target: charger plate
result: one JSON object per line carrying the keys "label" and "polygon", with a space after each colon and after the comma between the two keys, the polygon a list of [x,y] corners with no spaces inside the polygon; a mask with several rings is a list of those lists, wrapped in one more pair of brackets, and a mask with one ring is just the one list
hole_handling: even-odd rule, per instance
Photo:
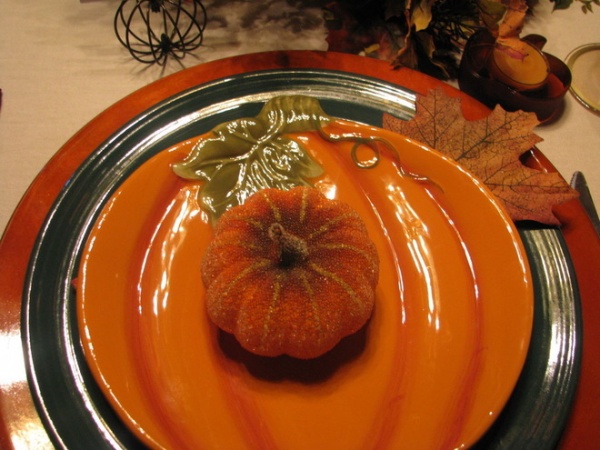
{"label": "charger plate", "polygon": [[[113,192],[153,154],[147,148],[163,149],[189,138],[189,133],[178,129],[178,118],[189,116],[216,102],[213,97],[201,97],[208,103],[200,104],[194,94],[208,83],[221,82],[241,75],[249,81],[228,86],[234,98],[249,96],[257,85],[256,81],[268,71],[293,68],[311,80],[301,88],[310,92],[324,73],[343,79],[344,91],[355,81],[364,88],[354,92],[378,98],[364,107],[331,110],[330,114],[358,121],[376,111],[411,116],[411,103],[401,85],[422,92],[440,83],[404,69],[383,74],[380,65],[369,60],[359,75],[353,74],[364,60],[358,57],[310,52],[278,52],[229,59],[201,69],[185,71],[125,100],[132,120],[124,122],[115,116],[117,105],[98,118],[69,143],[69,168],[80,167],[57,198],[40,233],[29,263],[29,271],[24,291],[23,327],[31,387],[38,410],[51,438],[57,446],[73,448],[140,446],[140,441],[114,412],[93,379],[81,350],[76,322],[75,300],[71,282],[77,272],[83,244],[101,209]],[[531,438],[551,446],[557,441],[568,413],[577,375],[580,327],[577,303],[577,288],[567,252],[559,232],[554,229],[521,229],[532,269],[537,305],[533,337],[540,350],[530,354],[521,377],[507,407],[511,414],[500,418],[480,442],[487,447],[509,445]],[[486,109],[464,97],[466,116],[477,117],[485,113]],[[81,191],[79,183],[92,173],[95,184],[90,192]],[[207,130],[223,120],[221,104],[214,120],[204,122]],[[269,91],[285,92],[290,86],[282,79],[279,85],[269,84]],[[323,90],[335,107],[335,90],[328,86]],[[561,274],[560,287],[547,277]],[[461,95],[448,87],[443,87],[452,95]],[[554,413],[552,422],[547,415],[549,409]],[[193,135],[203,131],[195,127]],[[57,192],[56,182],[50,191]],[[47,258],[53,263],[43,264]],[[177,86],[171,83],[177,78]]]}

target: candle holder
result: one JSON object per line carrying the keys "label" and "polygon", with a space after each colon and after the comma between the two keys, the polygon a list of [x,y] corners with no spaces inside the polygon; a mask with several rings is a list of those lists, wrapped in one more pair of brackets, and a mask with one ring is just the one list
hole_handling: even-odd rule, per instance
{"label": "candle holder", "polygon": [[119,41],[137,61],[144,63],[164,65],[169,56],[178,60],[183,58],[187,53],[196,49],[203,43],[203,33],[207,19],[205,6],[198,0],[123,0],[117,10],[114,20],[115,33]]}
{"label": "candle holder", "polygon": [[[490,62],[495,46],[495,39],[488,30],[483,29],[474,34],[467,42],[461,61],[458,80],[460,89],[485,104],[491,108],[499,104],[507,111],[514,111],[521,110],[535,113],[541,122],[549,122],[559,118],[564,106],[564,97],[570,86],[572,77],[569,69],[565,63],[552,55],[542,52],[548,64],[548,73],[542,84],[531,90],[525,89],[521,90],[503,82],[493,75],[490,70]],[[545,42],[545,38],[534,35],[523,37],[523,39],[541,50]]]}

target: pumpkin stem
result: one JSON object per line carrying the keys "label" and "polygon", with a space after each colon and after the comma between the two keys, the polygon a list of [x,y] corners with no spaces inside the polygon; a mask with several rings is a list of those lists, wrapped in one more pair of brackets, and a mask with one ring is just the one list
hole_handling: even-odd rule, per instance
{"label": "pumpkin stem", "polygon": [[277,244],[278,244],[280,252],[279,261],[280,265],[284,267],[289,267],[295,263],[303,261],[308,255],[308,246],[304,240],[286,231],[282,225],[276,222],[271,224],[268,230],[268,234],[271,240]]}

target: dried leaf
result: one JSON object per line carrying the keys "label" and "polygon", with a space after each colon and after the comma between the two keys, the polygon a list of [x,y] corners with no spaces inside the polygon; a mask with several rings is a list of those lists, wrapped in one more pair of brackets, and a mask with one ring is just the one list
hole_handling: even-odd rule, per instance
{"label": "dried leaf", "polygon": [[[324,7],[324,14],[325,24],[328,30],[326,39],[329,51],[355,54],[359,54],[368,48],[380,44],[382,39],[386,32],[381,21],[363,17],[357,15],[350,5],[339,1],[333,1]],[[377,53],[377,49],[372,49],[373,56],[378,57]]]}
{"label": "dried leaf", "polygon": [[524,25],[526,13],[528,9],[528,6],[525,0],[509,0],[507,4],[507,10],[499,26],[498,33],[498,39],[513,38],[518,38]]}
{"label": "dried leaf", "polygon": [[432,19],[432,6],[435,0],[423,0],[413,9],[411,19],[416,31],[426,30]]}
{"label": "dried leaf", "polygon": [[542,139],[531,131],[539,123],[534,113],[516,112],[508,112],[497,106],[486,118],[475,121],[467,121],[462,114],[460,99],[448,96],[441,89],[430,91],[428,95],[418,97],[416,116],[408,122],[389,115],[384,116],[383,127],[424,143],[457,161],[487,185],[496,196],[502,201],[513,220],[532,220],[551,225],[561,224],[551,209],[556,205],[577,197],[576,193],[559,174],[541,171],[523,165],[520,157]]}
{"label": "dried leaf", "polygon": [[479,23],[479,10],[473,0],[458,0],[450,2],[440,2],[445,5],[440,8],[438,0],[409,0],[400,2],[392,0],[385,0],[381,2],[353,2],[334,0],[327,4],[323,11],[327,30],[328,51],[360,54],[374,58],[389,61],[394,68],[408,67],[441,79],[455,78],[458,70],[458,60],[464,42]]}
{"label": "dried leaf", "polygon": [[497,32],[500,23],[506,12],[507,7],[499,1],[495,0],[480,0],[478,4],[480,11],[480,17],[482,22],[489,30],[493,32]]}
{"label": "dried leaf", "polygon": [[509,0],[506,5],[507,9],[505,14],[498,27],[498,35],[496,40],[497,48],[513,58],[521,60],[529,53],[529,46],[520,39],[520,34],[523,28],[528,7],[526,0]]}

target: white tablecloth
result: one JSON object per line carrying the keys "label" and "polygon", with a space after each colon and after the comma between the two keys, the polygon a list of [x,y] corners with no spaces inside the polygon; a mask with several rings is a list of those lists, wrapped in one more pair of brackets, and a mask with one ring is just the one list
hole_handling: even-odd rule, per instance
{"label": "white tablecloth", "polygon": [[[299,15],[285,0],[270,2],[213,0],[204,2],[209,14],[209,21],[204,36],[204,45],[180,63],[171,62],[165,67],[144,65],[134,60],[118,42],[113,32],[113,17],[119,4],[118,0],[98,0],[80,3],[76,0],[49,0],[34,2],[18,0],[3,0],[0,18],[0,85],[3,95],[0,117],[0,233],[3,231],[19,201],[34,178],[55,152],[76,132],[104,109],[135,90],[183,67],[239,54],[270,50],[310,49],[327,50],[326,34],[318,1],[305,1],[306,6]],[[592,195],[600,202],[600,116],[590,112],[568,95],[564,115],[556,123],[538,128],[537,132],[545,140],[538,146],[568,181],[575,170],[583,170],[591,186]],[[574,47],[591,42],[600,42],[600,7],[594,13],[582,14],[577,3],[568,10],[551,12],[552,4],[547,0],[541,0],[523,33],[539,33],[549,38],[545,50],[563,60]],[[291,24],[299,21],[306,31],[295,33]]]}

